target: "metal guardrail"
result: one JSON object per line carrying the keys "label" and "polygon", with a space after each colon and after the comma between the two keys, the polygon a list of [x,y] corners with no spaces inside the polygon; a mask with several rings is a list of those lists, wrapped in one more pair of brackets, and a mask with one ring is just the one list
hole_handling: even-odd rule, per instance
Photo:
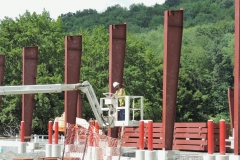
{"label": "metal guardrail", "polygon": [[[4,140],[13,139],[20,139],[20,137],[16,136],[9,136],[5,137],[0,137],[0,140]],[[28,139],[30,138],[31,140],[32,136],[26,136],[23,138]]]}
{"label": "metal guardrail", "polygon": [[[24,139],[30,139],[31,142],[47,142],[48,140],[48,135],[35,135],[37,134],[30,136],[24,136]],[[20,137],[18,136],[9,136],[7,137],[0,137],[0,140],[11,140],[20,141]],[[63,144],[64,140],[64,136],[62,134],[60,137],[59,135],[60,142],[62,142]],[[53,138],[54,140],[54,137]]]}

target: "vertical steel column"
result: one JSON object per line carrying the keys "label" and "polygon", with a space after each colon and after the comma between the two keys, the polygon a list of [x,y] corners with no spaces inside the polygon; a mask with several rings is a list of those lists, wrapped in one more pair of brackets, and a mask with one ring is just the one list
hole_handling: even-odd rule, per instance
{"label": "vertical steel column", "polygon": [[[4,77],[5,63],[5,55],[0,55],[0,86],[3,86]],[[2,110],[2,95],[0,95],[0,113]]]}
{"label": "vertical steel column", "polygon": [[78,97],[77,106],[77,116],[78,118],[82,118],[82,94],[80,93],[78,93]]}
{"label": "vertical steel column", "polygon": [[[112,84],[116,81],[120,83],[122,86],[123,78],[124,66],[124,62],[126,46],[126,23],[122,24],[114,25],[110,25],[109,28],[109,39],[110,43],[109,48],[109,92],[111,93],[115,93],[116,90],[114,89]],[[108,131],[108,136],[110,136],[116,138],[118,137],[118,128],[116,127],[114,128],[109,128]]]}
{"label": "vertical steel column", "polygon": [[240,85],[240,65],[239,67],[240,61],[240,47],[239,43],[240,39],[240,4],[239,0],[235,0],[235,44],[234,63],[234,155],[240,155],[240,134],[239,126],[240,120],[239,116],[240,112],[240,87],[239,89]]}
{"label": "vertical steel column", "polygon": [[[68,84],[79,83],[80,75],[80,69],[82,50],[82,35],[78,35],[80,36],[66,36],[65,39],[65,84]],[[65,118],[66,123],[75,124],[76,119],[77,115],[77,109],[78,95],[78,91],[65,91],[64,102],[64,107],[66,119]]]}
{"label": "vertical steel column", "polygon": [[[23,48],[22,59],[23,63],[22,64],[22,84],[25,85],[35,85],[36,83],[37,68],[38,60],[38,47],[36,46],[32,46],[34,47],[25,47]],[[25,132],[24,130],[25,136],[31,136],[32,134],[31,128],[32,124],[33,113],[34,107],[34,94],[23,94],[22,97],[22,121],[24,121],[25,125]]]}
{"label": "vertical steel column", "polygon": [[180,61],[181,47],[182,40],[183,24],[183,10],[177,10],[173,11],[165,11],[164,14],[164,59],[163,82],[163,109],[162,113],[163,131],[163,148],[167,150],[172,150],[173,136],[174,127],[176,110],[176,104],[178,84],[179,70]]}
{"label": "vertical steel column", "polygon": [[229,104],[230,118],[231,127],[233,130],[234,126],[234,89],[228,88],[228,102]]}

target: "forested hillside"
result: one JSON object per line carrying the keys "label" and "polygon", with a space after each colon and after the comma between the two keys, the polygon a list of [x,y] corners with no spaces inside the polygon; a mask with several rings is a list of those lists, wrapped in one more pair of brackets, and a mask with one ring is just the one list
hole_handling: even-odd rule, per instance
{"label": "forested hillside", "polygon": [[[114,6],[109,6],[105,12],[99,13],[92,9],[85,10],[74,13],[64,13],[56,20],[51,19],[48,11],[43,11],[40,15],[27,12],[15,19],[7,18],[0,20],[0,54],[6,54],[6,65],[4,81],[4,85],[22,85],[21,68],[22,64],[21,59],[22,51],[22,47],[39,45],[39,61],[37,79],[37,84],[43,84],[64,83],[64,35],[83,35],[83,48],[81,74],[81,78],[80,82],[87,80],[92,84],[98,98],[102,97],[102,93],[108,91],[108,70],[109,36],[108,30],[110,24],[121,24],[127,21],[127,41],[124,74],[124,82],[126,90],[129,95],[143,95],[145,98],[144,119],[152,119],[158,122],[162,120],[162,86],[163,64],[163,14],[165,10],[172,10],[184,8],[184,26],[181,57],[179,84],[177,102],[176,121],[205,121],[212,119],[217,122],[220,118],[229,121],[229,117],[227,91],[228,87],[233,87],[233,62],[234,40],[234,5],[233,0],[168,0],[162,5],[157,4],[151,7],[144,6],[143,4],[133,4],[127,9],[118,5]],[[35,105],[33,123],[33,134],[40,134],[47,133],[47,122],[62,114],[64,109],[63,102],[64,94],[39,94],[35,95]],[[0,107],[0,136],[3,132],[4,126],[14,123],[20,123],[21,119],[21,96],[12,95],[3,97],[2,105]],[[84,119],[95,118],[88,103],[84,96],[83,111],[84,109]]]}
{"label": "forested hillside", "polygon": [[104,25],[107,29],[110,24],[121,24],[127,21],[128,27],[128,32],[135,33],[139,33],[151,31],[152,29],[156,29],[159,25],[163,25],[164,11],[167,10],[174,10],[184,8],[184,24],[185,28],[203,24],[215,23],[221,20],[225,20],[229,21],[234,19],[234,9],[233,0],[171,0],[167,0],[163,5],[156,4],[153,6],[146,6],[143,4],[132,4],[128,9],[120,6],[121,5],[109,6],[105,12],[99,13],[93,9],[87,9],[78,11],[75,13],[70,12],[66,14],[62,14],[61,17],[65,25],[66,23],[66,32],[74,32],[79,31],[79,28],[92,30],[96,25]]}

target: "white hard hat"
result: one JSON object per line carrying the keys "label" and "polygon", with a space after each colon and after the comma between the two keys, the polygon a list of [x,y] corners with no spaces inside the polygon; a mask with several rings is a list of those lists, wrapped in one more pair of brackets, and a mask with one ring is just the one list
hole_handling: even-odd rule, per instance
{"label": "white hard hat", "polygon": [[114,88],[120,84],[118,82],[114,82],[113,85]]}

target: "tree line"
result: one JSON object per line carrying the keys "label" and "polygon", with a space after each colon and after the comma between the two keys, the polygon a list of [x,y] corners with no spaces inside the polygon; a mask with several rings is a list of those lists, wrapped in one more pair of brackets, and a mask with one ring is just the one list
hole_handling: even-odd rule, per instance
{"label": "tree line", "polygon": [[137,33],[148,32],[157,28],[164,23],[164,11],[169,10],[178,10],[183,7],[184,11],[184,24],[185,28],[192,27],[196,25],[199,25],[211,23],[215,23],[221,20],[234,20],[234,0],[175,0],[166,0],[164,4],[156,4],[152,6],[146,6],[142,3],[129,5],[129,8],[123,7],[118,4],[113,6],[109,6],[104,12],[100,13],[93,9],[88,9],[80,10],[75,13],[71,13],[71,12],[63,14],[60,16],[66,26],[65,31],[75,33],[80,30],[79,28],[92,30],[96,25],[104,25],[107,29],[110,24],[121,24],[125,22],[128,24],[127,27],[128,32]]}

